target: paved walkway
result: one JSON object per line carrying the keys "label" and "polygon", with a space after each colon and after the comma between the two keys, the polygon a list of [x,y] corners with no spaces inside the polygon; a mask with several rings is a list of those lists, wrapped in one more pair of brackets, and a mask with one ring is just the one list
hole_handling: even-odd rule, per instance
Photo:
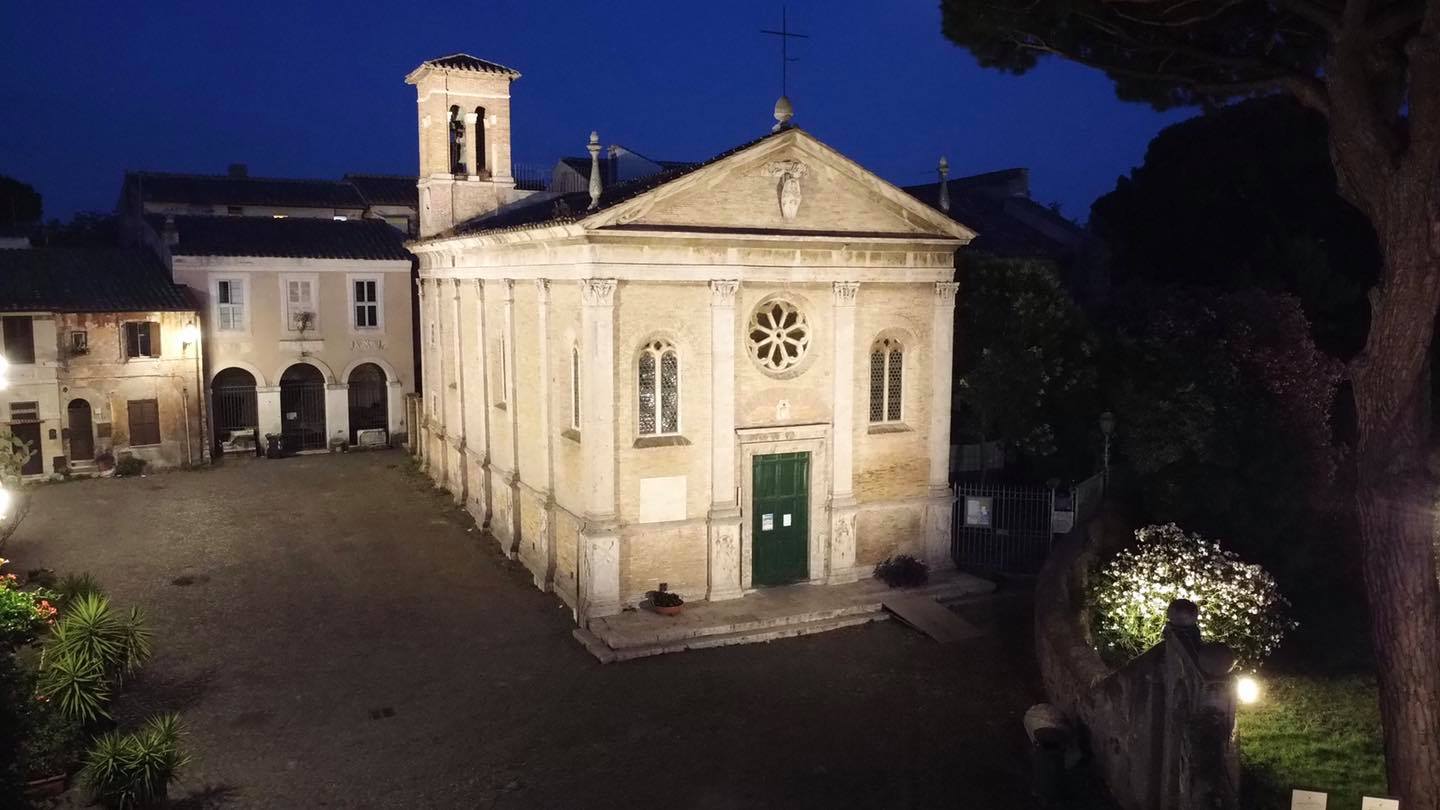
{"label": "paved walkway", "polygon": [[1020,716],[1039,696],[1031,658],[1027,595],[998,596],[960,606],[961,615],[992,632],[970,643],[940,645],[894,621],[801,638],[602,666],[572,639],[570,615],[419,477],[399,451],[253,462],[138,479],[77,482],[40,488],[32,514],[5,551],[19,571],[38,566],[95,573],[119,604],[142,606],[155,629],[156,658],[128,687],[120,712],[127,719],[162,710],[183,711],[196,759],[178,790],[181,807],[628,808],[645,805],[704,810],[751,808],[1027,808],[1027,766]]}

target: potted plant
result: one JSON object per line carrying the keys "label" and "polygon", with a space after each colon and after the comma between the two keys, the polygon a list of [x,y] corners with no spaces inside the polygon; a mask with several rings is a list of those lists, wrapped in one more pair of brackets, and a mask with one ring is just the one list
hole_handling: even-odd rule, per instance
{"label": "potted plant", "polygon": [[168,798],[168,787],[179,771],[189,763],[189,757],[180,747],[182,728],[178,714],[168,714],[151,718],[140,730],[128,733],[111,731],[97,737],[86,758],[80,777],[99,804],[115,810],[163,806]]}
{"label": "potted plant", "polygon": [[80,765],[80,753],[84,747],[85,734],[80,723],[65,717],[48,701],[36,699],[27,701],[22,713],[24,732],[21,743],[20,755],[25,777],[25,795],[32,799],[46,798],[63,792],[67,786],[69,776]]}
{"label": "potted plant", "polygon": [[654,612],[667,616],[676,616],[682,611],[684,601],[678,594],[668,591],[668,583],[661,582],[656,590],[648,592],[647,596]]}
{"label": "potted plant", "polygon": [[899,588],[917,587],[925,584],[928,580],[928,567],[926,563],[910,555],[901,554],[890,557],[876,565],[873,576],[883,581],[891,588]]}

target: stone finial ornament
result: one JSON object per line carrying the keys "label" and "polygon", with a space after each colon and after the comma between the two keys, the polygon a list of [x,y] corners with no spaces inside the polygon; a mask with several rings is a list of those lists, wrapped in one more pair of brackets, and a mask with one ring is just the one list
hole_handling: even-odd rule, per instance
{"label": "stone finial ornament", "polygon": [[942,211],[949,212],[951,206],[948,188],[948,181],[949,167],[947,158],[944,156],[940,156],[938,167],[938,172],[940,180],[939,187],[939,207]]}
{"label": "stone finial ornament", "polygon": [[598,209],[603,188],[600,173],[600,165],[599,158],[601,147],[598,131],[592,131],[587,147],[592,159],[589,183],[589,193],[591,200],[587,210],[594,211]]}
{"label": "stone finial ornament", "polygon": [[794,115],[794,108],[787,96],[782,95],[777,101],[775,105],[773,114],[777,123],[772,127],[772,132],[777,132],[783,129],[787,129],[791,126],[790,122]]}

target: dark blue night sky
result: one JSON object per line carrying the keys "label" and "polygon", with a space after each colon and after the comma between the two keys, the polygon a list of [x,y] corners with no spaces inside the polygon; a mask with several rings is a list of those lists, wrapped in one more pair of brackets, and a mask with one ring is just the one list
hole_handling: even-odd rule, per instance
{"label": "dark blue night sky", "polygon": [[[348,172],[414,173],[417,162],[413,89],[402,78],[422,60],[462,50],[516,68],[524,75],[513,87],[515,162],[549,166],[560,155],[581,155],[589,130],[657,159],[699,160],[766,132],[779,88],[779,43],[757,29],[778,27],[781,3],[771,0],[722,2],[427,2],[417,11],[408,2],[360,0],[342,3],[274,2],[0,2],[0,172],[29,182],[44,194],[47,219],[114,207],[124,169],[219,173],[231,162],[248,162],[252,176],[337,177]],[[932,181],[937,157],[948,154],[955,176],[1021,165],[1031,167],[1036,200],[1062,202],[1065,214],[1084,220],[1091,201],[1140,160],[1149,139],[1166,123],[1188,116],[1119,102],[1102,74],[1055,62],[1020,78],[980,69],[969,55],[942,38],[937,3],[790,0],[790,28],[811,35],[794,46],[790,85],[798,125],[895,183]]]}

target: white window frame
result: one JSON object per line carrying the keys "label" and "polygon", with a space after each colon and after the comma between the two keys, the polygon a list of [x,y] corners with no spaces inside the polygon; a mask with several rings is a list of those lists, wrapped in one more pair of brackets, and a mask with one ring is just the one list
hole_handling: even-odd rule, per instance
{"label": "white window frame", "polygon": [[[346,279],[347,298],[348,306],[347,310],[350,327],[352,332],[371,334],[385,332],[384,308],[385,304],[384,278],[382,274],[347,274]],[[376,322],[375,326],[360,326],[356,323],[355,310],[363,302],[357,302],[355,294],[355,285],[359,282],[373,282],[375,286],[375,300],[372,304],[375,308]]]}
{"label": "white window frame", "polygon": [[[210,277],[211,313],[211,320],[215,332],[226,334],[250,334],[251,322],[250,316],[253,302],[253,297],[248,278],[234,275],[216,275]],[[219,289],[222,282],[230,284],[233,290],[238,284],[242,294],[242,302],[238,304],[221,304]],[[241,316],[239,325],[231,328],[224,328],[221,316],[222,307],[238,307]]]}
{"label": "white window frame", "polygon": [[[636,417],[635,425],[636,435],[644,438],[678,436],[683,435],[683,366],[678,345],[672,340],[662,337],[653,337],[646,340],[634,360]],[[675,429],[670,431],[663,430],[664,389],[663,376],[663,358],[666,353],[673,353],[676,361],[676,375],[675,390],[676,398]],[[647,355],[653,357],[655,370],[653,406],[654,431],[644,432],[641,422],[643,403],[640,372],[640,361]],[[659,351],[653,347],[657,342],[665,345]]]}
{"label": "white window frame", "polygon": [[279,307],[283,335],[296,336],[300,333],[295,326],[289,302],[289,286],[291,282],[309,282],[311,292],[310,311],[315,315],[311,327],[306,333],[306,339],[318,339],[322,329],[320,287],[318,273],[284,273],[279,275],[279,288],[280,292]]}
{"label": "white window frame", "polygon": [[[904,424],[906,399],[905,392],[905,379],[908,363],[906,359],[907,352],[905,340],[893,335],[881,335],[874,340],[866,357],[866,368],[868,381],[866,406],[868,423],[877,426]],[[888,341],[900,355],[899,382],[898,386],[899,406],[897,416],[890,418],[891,351],[883,345]],[[874,355],[877,349],[883,349],[880,401],[881,409],[881,419],[874,419],[870,409],[875,397],[873,371]]]}

